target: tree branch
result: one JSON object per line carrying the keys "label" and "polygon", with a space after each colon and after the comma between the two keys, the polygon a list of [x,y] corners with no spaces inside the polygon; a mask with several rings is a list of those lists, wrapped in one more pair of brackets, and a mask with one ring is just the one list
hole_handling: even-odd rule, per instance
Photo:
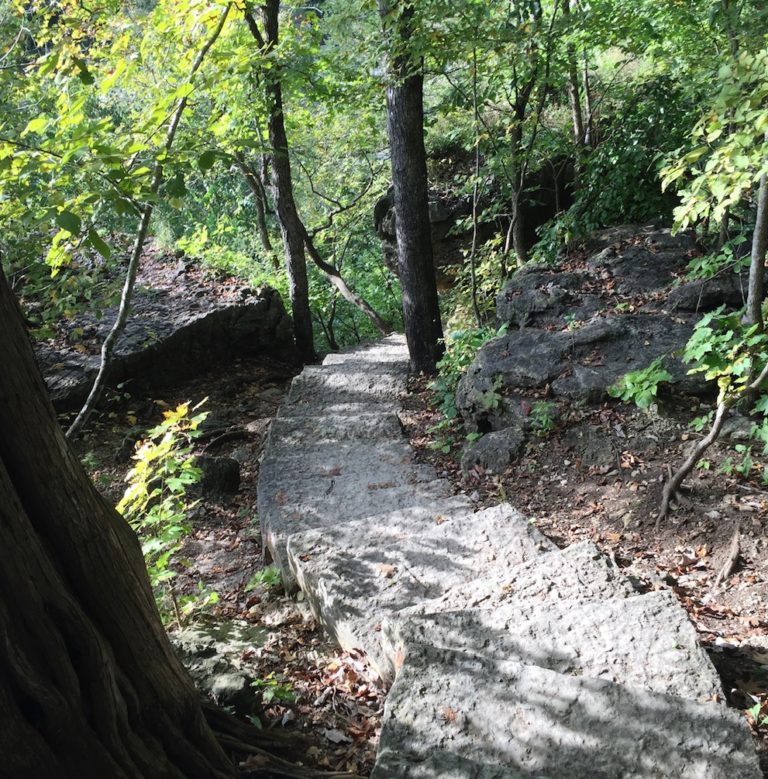
{"label": "tree branch", "polygon": [[709,447],[717,440],[730,410],[743,399],[759,391],[762,385],[768,378],[768,362],[754,381],[742,388],[742,390],[729,398],[723,398],[718,404],[714,421],[708,434],[696,444],[682,465],[670,478],[664,488],[660,508],[654,525],[657,531],[662,521],[668,517],[671,502],[679,490],[683,482]]}
{"label": "tree branch", "polygon": [[[126,324],[139,263],[148,233],[154,207],[152,198],[144,204],[129,262],[116,319],[102,345],[100,367],[86,402],[67,431],[66,438],[72,438],[80,432],[88,420],[103,391],[114,347]],[[232,6],[228,4],[223,11],[214,30],[199,52],[192,65],[188,77],[188,82],[192,81],[208,52],[220,35]],[[183,112],[187,105],[187,96],[183,96],[178,102],[169,124],[163,149],[166,154],[171,150]],[[163,180],[163,163],[159,158],[155,164],[155,168],[150,186],[150,193],[156,196]]]}

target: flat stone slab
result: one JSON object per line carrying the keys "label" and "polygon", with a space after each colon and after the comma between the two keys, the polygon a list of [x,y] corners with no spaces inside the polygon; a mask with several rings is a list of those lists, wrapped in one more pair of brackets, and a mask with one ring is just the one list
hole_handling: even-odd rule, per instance
{"label": "flat stone slab", "polygon": [[361,345],[329,354],[323,361],[323,365],[344,364],[359,362],[374,362],[383,363],[387,362],[407,371],[408,367],[408,356],[405,336],[401,334],[392,334],[384,338],[372,343]]}
{"label": "flat stone slab", "polygon": [[288,402],[293,403],[303,403],[319,409],[327,404],[376,402],[397,404],[399,396],[406,390],[406,374],[393,374],[383,366],[380,373],[372,368],[379,366],[369,366],[370,370],[341,370],[339,366],[309,366],[304,369],[300,375],[294,378],[288,394]]}
{"label": "flat stone slab", "polygon": [[497,609],[506,604],[514,605],[524,602],[534,605],[550,602],[566,601],[573,605],[614,598],[624,598],[636,594],[629,580],[614,568],[592,542],[582,542],[563,549],[545,554],[513,569],[493,571],[491,576],[474,580],[454,587],[438,598],[424,602],[403,612],[402,616],[478,608]]}
{"label": "flat stone slab", "polygon": [[288,541],[288,559],[295,577],[318,619],[343,648],[361,648],[384,678],[391,678],[394,669],[381,648],[381,621],[398,610],[438,597],[454,586],[485,577],[495,568],[507,570],[555,548],[527,519],[508,504],[434,524],[407,522],[400,526],[375,524],[366,521],[292,535]]}
{"label": "flat stone slab", "polygon": [[399,620],[395,618],[382,626],[382,640],[396,667],[408,662],[410,649],[428,644],[463,653],[467,656],[499,661],[514,660],[522,664],[535,665],[566,674],[593,677],[703,702],[724,697],[720,680],[710,660],[698,644],[696,633],[684,609],[670,591],[662,591],[621,599],[609,599],[601,602],[575,605],[568,601],[529,604],[516,601],[494,609],[439,613]]}
{"label": "flat stone slab", "polygon": [[278,415],[272,423],[270,430],[270,442],[287,448],[337,442],[346,442],[359,439],[370,441],[396,440],[402,436],[402,427],[398,415],[393,412],[361,411],[355,415],[328,413],[314,417]]}
{"label": "flat stone slab", "polygon": [[413,467],[417,461],[413,449],[400,437],[393,440],[380,440],[373,442],[359,440],[307,443],[299,448],[281,440],[270,438],[270,445],[262,460],[262,468],[274,463],[289,467],[297,468],[297,474],[319,472],[331,469],[365,469],[374,474],[380,466],[399,465],[407,465]]}
{"label": "flat stone slab", "polygon": [[367,519],[367,526],[376,527],[378,518],[386,514],[429,512],[435,516],[448,514],[458,505],[463,513],[471,510],[471,503],[465,498],[454,496],[452,485],[444,479],[404,482],[370,481],[365,488],[358,482],[328,477],[310,482],[297,481],[291,485],[289,471],[286,479],[270,485],[272,492],[260,488],[267,482],[260,477],[258,508],[262,538],[281,574],[287,591],[295,591],[296,583],[286,555],[287,539],[293,534],[315,529],[331,529],[339,525]]}
{"label": "flat stone slab", "polygon": [[519,779],[523,777],[582,779],[757,779],[762,776],[750,733],[740,714],[716,703],[702,704],[672,696],[656,694],[602,680],[562,674],[544,668],[501,660],[482,660],[459,651],[423,647],[419,653],[412,652],[388,695],[377,760],[371,779],[476,779]]}

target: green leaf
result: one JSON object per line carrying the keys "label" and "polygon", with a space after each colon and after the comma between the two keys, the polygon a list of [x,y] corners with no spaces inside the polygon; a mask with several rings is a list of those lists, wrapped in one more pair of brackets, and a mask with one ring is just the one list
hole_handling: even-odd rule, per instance
{"label": "green leaf", "polygon": [[79,235],[81,228],[81,222],[80,218],[71,212],[67,211],[60,211],[55,218],[56,224],[62,229],[67,231],[72,235]]}
{"label": "green leaf", "polygon": [[165,187],[167,194],[173,198],[180,198],[186,195],[187,191],[182,172],[176,172],[172,177],[167,180]]}
{"label": "green leaf", "polygon": [[111,256],[111,250],[107,243],[102,239],[94,228],[90,228],[88,232],[88,243],[105,259],[109,259]]}
{"label": "green leaf", "polygon": [[206,172],[212,168],[216,161],[218,154],[216,150],[210,149],[202,153],[198,159],[197,163],[199,168],[202,172]]}
{"label": "green leaf", "polygon": [[47,127],[48,119],[45,115],[41,115],[29,121],[26,127],[22,133],[22,136],[32,133],[40,133]]}
{"label": "green leaf", "polygon": [[75,57],[74,63],[78,69],[78,77],[83,84],[89,85],[94,83],[95,79],[89,70],[87,65],[84,60]]}

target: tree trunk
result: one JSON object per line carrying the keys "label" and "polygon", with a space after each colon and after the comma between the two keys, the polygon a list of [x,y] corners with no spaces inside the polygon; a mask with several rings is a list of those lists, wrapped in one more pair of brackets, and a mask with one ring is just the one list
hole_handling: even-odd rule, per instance
{"label": "tree trunk", "polygon": [[[762,328],[763,324],[762,307],[765,296],[765,261],[768,248],[768,176],[764,173],[760,179],[756,220],[752,243],[747,308],[747,319],[749,324],[757,324]],[[768,142],[768,133],[766,138]]]}
{"label": "tree trunk", "polygon": [[279,261],[273,253],[273,249],[266,221],[267,205],[266,192],[261,177],[248,163],[242,153],[236,152],[234,156],[237,165],[254,198],[256,212],[257,226],[262,247],[272,259],[275,269],[279,269]]}
{"label": "tree trunk", "polygon": [[[279,69],[273,60],[273,68],[264,73],[266,98],[268,107],[268,132],[271,151],[273,199],[280,227],[285,252],[296,344],[304,362],[309,364],[317,359],[314,348],[312,319],[309,304],[309,290],[303,230],[299,219],[294,197],[289,149],[285,125],[282,92]],[[261,8],[265,35],[260,32],[252,14],[246,11],[245,18],[250,31],[265,56],[279,43],[279,0],[268,0]]]}
{"label": "tree trunk", "polygon": [[[568,91],[571,110],[575,157],[575,169],[574,182],[577,190],[579,186],[584,155],[585,141],[585,134],[580,95],[579,77],[575,49],[570,42],[566,48],[568,75]],[[571,0],[564,0],[562,12],[566,22],[570,21],[570,15],[571,9],[570,4]]]}
{"label": "tree trunk", "polygon": [[391,19],[390,0],[378,0],[385,34],[391,38],[388,48],[392,55],[389,65],[389,83],[387,89],[388,126],[393,184],[399,275],[403,293],[403,316],[412,372],[435,374],[436,364],[443,352],[442,329],[434,268],[429,211],[426,157],[423,134],[423,78],[420,65],[408,53],[414,9],[413,2],[406,2],[395,20]]}
{"label": "tree trunk", "polygon": [[518,268],[522,267],[528,260],[528,254],[525,236],[525,219],[522,204],[522,189],[514,193],[512,204],[512,221],[511,225],[512,245],[516,259],[516,263]]}
{"label": "tree trunk", "polygon": [[64,439],[5,278],[0,270],[0,416],[0,631],[4,639],[0,643],[0,751],[4,757],[0,776],[21,779],[43,777],[135,777],[232,777],[236,773],[205,722],[197,692],[173,651],[158,617],[137,538],[124,520],[97,493]]}

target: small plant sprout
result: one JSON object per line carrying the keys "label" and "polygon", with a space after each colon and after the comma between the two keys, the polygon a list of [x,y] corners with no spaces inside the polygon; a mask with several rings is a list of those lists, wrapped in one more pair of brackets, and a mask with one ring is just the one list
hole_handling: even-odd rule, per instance
{"label": "small plant sprout", "polygon": [[535,402],[532,407],[529,417],[532,432],[536,436],[542,438],[548,437],[555,429],[555,420],[556,406],[553,402],[539,400]]}
{"label": "small plant sprout", "polygon": [[245,592],[252,591],[258,587],[273,588],[281,587],[282,581],[281,575],[279,569],[275,566],[268,566],[254,574],[249,580],[245,587]]}
{"label": "small plant sprout", "polygon": [[657,397],[658,388],[661,383],[673,381],[673,376],[663,366],[663,357],[658,357],[649,366],[643,369],[630,372],[621,377],[615,384],[608,388],[608,393],[611,397],[616,398],[628,403],[634,403],[638,408],[643,409],[650,407]]}

